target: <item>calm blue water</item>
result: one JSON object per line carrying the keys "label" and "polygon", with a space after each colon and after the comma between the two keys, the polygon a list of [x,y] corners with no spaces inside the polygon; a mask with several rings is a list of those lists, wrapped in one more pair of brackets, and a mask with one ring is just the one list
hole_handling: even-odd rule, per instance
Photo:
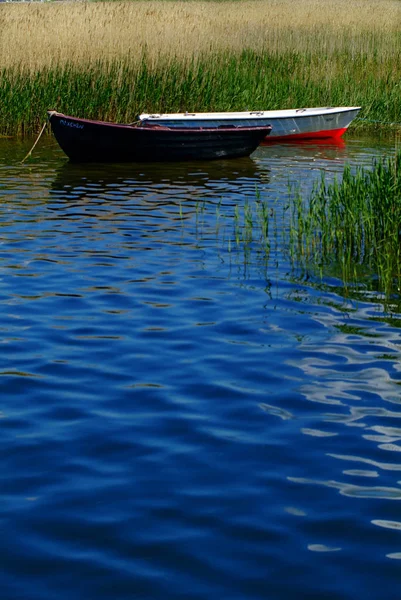
{"label": "calm blue water", "polygon": [[[298,278],[284,249],[285,217],[289,185],[298,185],[306,193],[323,170],[330,179],[348,163],[370,166],[372,158],[393,152],[392,141],[350,137],[343,146],[262,146],[250,159],[202,164],[81,167],[69,165],[50,137],[41,141],[30,160],[20,165],[32,142],[0,142],[0,449],[1,471],[0,518],[0,596],[1,600],[141,599],[229,600],[340,599],[398,600],[401,596],[401,404],[400,319],[385,312],[378,296],[368,290],[355,301],[344,296],[340,279],[325,273],[322,280]],[[258,241],[237,243],[244,210],[257,199],[268,204],[271,216],[271,249],[266,254]]]}

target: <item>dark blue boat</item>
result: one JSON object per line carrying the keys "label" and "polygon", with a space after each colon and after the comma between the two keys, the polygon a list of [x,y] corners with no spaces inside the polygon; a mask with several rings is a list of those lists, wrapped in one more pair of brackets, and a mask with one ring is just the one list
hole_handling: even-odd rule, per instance
{"label": "dark blue boat", "polygon": [[249,156],[271,131],[271,126],[227,126],[208,128],[196,127],[171,128],[167,126],[159,126],[147,127],[139,125],[120,124],[76,118],[53,111],[47,111],[52,130],[60,146],[72,162],[148,162],[227,159]]}

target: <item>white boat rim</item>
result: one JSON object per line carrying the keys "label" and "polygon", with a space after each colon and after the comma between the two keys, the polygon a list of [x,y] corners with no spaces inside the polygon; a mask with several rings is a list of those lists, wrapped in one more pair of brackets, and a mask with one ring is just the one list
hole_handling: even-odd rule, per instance
{"label": "white boat rim", "polygon": [[139,120],[143,121],[149,119],[185,119],[189,120],[202,119],[206,120],[211,119],[257,119],[264,118],[273,119],[307,117],[334,114],[361,110],[361,107],[356,106],[352,107],[325,107],[305,108],[262,111],[222,112],[204,112],[192,113],[188,112],[182,113],[143,113],[138,116]]}

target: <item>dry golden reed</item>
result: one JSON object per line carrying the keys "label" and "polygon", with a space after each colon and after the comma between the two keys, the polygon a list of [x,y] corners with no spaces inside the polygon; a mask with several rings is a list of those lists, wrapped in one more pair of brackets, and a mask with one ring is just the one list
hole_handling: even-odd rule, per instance
{"label": "dry golden reed", "polygon": [[130,122],[141,112],[260,110],[309,106],[357,105],[363,107],[359,121],[377,128],[377,123],[401,124],[401,100],[399,84],[401,80],[401,0],[182,0],[137,0],[122,2],[48,2],[0,3],[0,134],[29,134],[42,125],[44,112],[49,108],[90,118]]}
{"label": "dry golden reed", "polygon": [[399,52],[401,21],[401,2],[396,0],[253,0],[216,2],[139,0],[128,2],[100,2],[0,3],[0,69],[18,66],[34,71],[66,63],[76,64],[113,61],[117,59],[141,60],[145,53],[149,66],[158,64],[160,57],[182,59],[223,51],[235,54],[247,49],[277,53],[294,52],[309,53],[327,60],[327,55],[347,49],[350,55],[371,52],[384,58]]}

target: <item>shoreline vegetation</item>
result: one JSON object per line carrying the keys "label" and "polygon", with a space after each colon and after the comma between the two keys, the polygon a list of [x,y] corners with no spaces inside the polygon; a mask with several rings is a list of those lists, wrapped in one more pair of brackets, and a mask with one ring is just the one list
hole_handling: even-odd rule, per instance
{"label": "shoreline vegetation", "polygon": [[263,110],[318,106],[363,106],[360,116],[351,127],[376,131],[401,130],[401,56],[399,51],[401,40],[401,2],[397,0],[290,0],[225,0],[219,1],[134,0],[122,2],[9,2],[0,4],[0,135],[19,136],[37,134],[45,119],[47,108],[82,117],[121,122],[133,122],[140,112]]}
{"label": "shoreline vegetation", "polygon": [[401,150],[397,148],[394,156],[386,157],[373,161],[372,168],[357,167],[353,173],[347,164],[341,177],[328,184],[323,173],[306,204],[299,192],[293,195],[291,204],[292,220],[290,239],[291,256],[298,269],[305,274],[312,272],[329,273],[331,269],[337,273],[349,295],[357,298],[372,290],[381,295],[388,309],[399,312],[401,308],[401,229]]}
{"label": "shoreline vegetation", "polygon": [[[352,170],[347,164],[342,174],[329,183],[323,170],[308,199],[295,187],[289,187],[288,203],[279,208],[262,200],[258,194],[254,200],[236,204],[232,215],[228,219],[220,213],[220,206],[216,206],[216,234],[224,250],[246,269],[252,264],[267,269],[271,252],[275,253],[277,247],[281,246],[291,265],[291,278],[320,287],[333,288],[346,299],[381,302],[389,313],[401,313],[401,150],[397,149],[393,156],[373,160],[371,167],[357,167]],[[197,210],[197,222],[202,231],[205,202]],[[281,221],[284,225],[278,231],[277,223]]]}

